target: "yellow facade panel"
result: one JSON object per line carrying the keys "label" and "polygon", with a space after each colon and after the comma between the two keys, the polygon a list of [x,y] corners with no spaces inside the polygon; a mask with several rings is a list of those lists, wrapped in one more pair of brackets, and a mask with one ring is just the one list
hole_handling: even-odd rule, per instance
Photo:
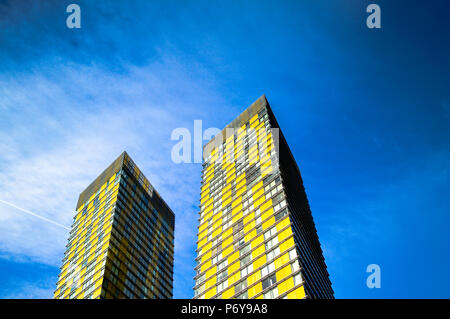
{"label": "yellow facade panel", "polygon": [[266,257],[266,255],[262,255],[262,256],[255,260],[254,259],[253,265],[253,269],[255,270],[259,268],[265,264],[267,260]]}
{"label": "yellow facade panel", "polygon": [[206,299],[210,299],[212,297],[216,294],[216,287],[213,287],[213,288],[209,290],[205,293],[205,297]]}
{"label": "yellow facade panel", "polygon": [[225,299],[229,299],[235,294],[235,290],[233,285],[232,287],[231,287],[222,293],[222,298]]}
{"label": "yellow facade panel", "polygon": [[228,274],[231,274],[238,270],[240,267],[240,261],[238,260],[232,264],[228,266]]}
{"label": "yellow facade panel", "polygon": [[228,264],[232,264],[233,262],[239,258],[239,251],[236,251],[228,257]]}
{"label": "yellow facade panel", "polygon": [[252,230],[252,231],[247,234],[246,234],[244,238],[245,242],[249,242],[253,240],[256,236],[256,234],[257,234],[255,229]]}
{"label": "yellow facade panel", "polygon": [[284,292],[288,291],[294,287],[294,282],[293,277],[291,277],[286,280],[278,284],[278,292],[280,295],[286,293]]}
{"label": "yellow facade panel", "polygon": [[260,188],[263,186],[263,181],[260,181],[252,187],[252,193],[254,193]]}
{"label": "yellow facade panel", "polygon": [[211,277],[209,280],[206,281],[205,285],[205,289],[208,289],[214,286],[215,286],[217,280],[216,276]]}
{"label": "yellow facade panel", "polygon": [[270,220],[265,221],[262,225],[263,230],[265,230],[269,228],[273,225],[275,224],[275,219],[272,215],[272,217],[268,219]]}
{"label": "yellow facade panel", "polygon": [[240,272],[236,272],[236,273],[228,277],[228,286],[231,286],[232,285],[240,279]]}
{"label": "yellow facade panel", "polygon": [[260,282],[248,289],[248,298],[252,298],[258,294],[262,291],[262,283]]}
{"label": "yellow facade panel", "polygon": [[282,266],[290,261],[288,253],[285,253],[274,260],[275,268],[275,269],[279,269]]}
{"label": "yellow facade panel", "polygon": [[198,242],[198,248],[202,247],[205,243],[206,245],[207,239],[208,238],[205,238],[201,240]]}
{"label": "yellow facade panel", "polygon": [[280,281],[288,276],[292,274],[292,269],[290,264],[287,265],[277,271],[276,272],[276,277],[277,281]]}
{"label": "yellow facade panel", "polygon": [[240,211],[232,217],[232,223],[234,223],[239,220],[243,217],[243,213],[242,210]]}
{"label": "yellow facade panel", "polygon": [[253,251],[258,245],[264,241],[264,237],[262,234],[260,235],[251,242],[251,247]]}
{"label": "yellow facade panel", "polygon": [[290,238],[281,244],[280,245],[280,252],[283,252],[288,250],[295,245],[293,237]]}
{"label": "yellow facade panel", "polygon": [[223,240],[222,245],[222,249],[224,249],[233,242],[233,237],[228,237],[227,239]]}
{"label": "yellow facade panel", "polygon": [[231,235],[233,232],[233,231],[232,227],[229,227],[228,229],[223,232],[222,237],[224,239]]}
{"label": "yellow facade panel", "polygon": [[278,238],[280,242],[292,235],[292,231],[291,227],[287,228],[285,230],[278,234]]}
{"label": "yellow facade panel", "polygon": [[[271,207],[265,211],[265,212],[261,214],[261,219],[264,220],[268,219],[268,218],[274,214],[274,211],[272,207]],[[262,210],[261,207],[260,210]]]}
{"label": "yellow facade panel", "polygon": [[230,246],[229,246],[225,249],[222,251],[222,256],[225,257],[226,257],[232,253],[234,249],[232,245]]}
{"label": "yellow facade panel", "polygon": [[211,235],[213,239],[214,238],[218,236],[222,233],[222,227],[217,228]]}
{"label": "yellow facade panel", "polygon": [[259,271],[257,271],[249,276],[248,275],[247,281],[247,285],[250,286],[257,282],[261,279],[261,272]]}
{"label": "yellow facade panel", "polygon": [[304,286],[302,286],[298,288],[287,294],[288,299],[303,299],[305,296]]}
{"label": "yellow facade panel", "polygon": [[209,243],[203,246],[201,251],[200,254],[202,255],[204,254],[212,248],[212,242],[209,242]]}
{"label": "yellow facade panel", "polygon": [[200,269],[201,269],[202,272],[206,271],[206,269],[210,268],[211,264],[212,264],[211,260],[209,260],[204,264],[202,264]]}
{"label": "yellow facade panel", "polygon": [[208,226],[208,222],[206,222],[200,225],[198,230],[200,233],[204,231]]}
{"label": "yellow facade panel", "polygon": [[245,216],[243,220],[244,224],[247,224],[249,221],[254,219],[255,217],[255,216],[254,212],[253,212],[249,213],[249,214]]}
{"label": "yellow facade panel", "polygon": [[276,227],[277,231],[278,232],[279,232],[284,228],[290,224],[290,220],[288,216],[286,216],[281,222],[277,223]]}

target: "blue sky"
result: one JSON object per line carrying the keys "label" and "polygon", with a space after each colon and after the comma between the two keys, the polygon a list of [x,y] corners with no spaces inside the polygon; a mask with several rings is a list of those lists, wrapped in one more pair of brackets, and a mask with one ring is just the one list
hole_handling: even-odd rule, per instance
{"label": "blue sky", "polygon": [[[127,151],[176,213],[175,270],[174,297],[192,298],[194,256],[201,167],[197,164],[174,164],[170,159],[172,129],[179,127],[193,128],[193,121],[201,118],[204,127],[223,127],[262,94],[266,94],[301,170],[336,297],[341,298],[417,298],[450,297],[449,223],[450,199],[450,81],[448,4],[444,1],[374,1],[381,6],[382,29],[368,29],[365,25],[367,1],[126,1],[31,1],[0,1],[0,198],[65,225],[70,225],[78,195],[123,149]],[[48,298],[52,296],[68,234],[66,230],[0,203],[0,298]],[[82,11],[82,28],[77,30],[65,28],[66,5],[78,3]],[[367,289],[365,269],[370,263],[381,266],[381,289]]]}

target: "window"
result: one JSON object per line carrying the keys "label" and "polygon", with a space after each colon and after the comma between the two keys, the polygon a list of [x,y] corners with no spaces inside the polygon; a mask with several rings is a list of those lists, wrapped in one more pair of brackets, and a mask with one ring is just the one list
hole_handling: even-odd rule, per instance
{"label": "window", "polygon": [[278,238],[277,236],[273,238],[267,242],[266,241],[266,245],[265,243],[266,250],[272,249],[271,248],[278,244]]}
{"label": "window", "polygon": [[276,234],[276,227],[273,227],[271,228],[264,233],[264,239],[266,240]]}
{"label": "window", "polygon": [[261,277],[263,277],[267,275],[275,270],[275,264],[272,262],[261,269]]}
{"label": "window", "polygon": [[215,255],[222,252],[222,245],[218,245],[220,246],[216,246],[213,250],[212,248],[212,255]]}
{"label": "window", "polygon": [[274,211],[276,212],[280,210],[280,209],[285,207],[286,205],[286,200],[284,200],[274,206]]}
{"label": "window", "polygon": [[242,229],[243,229],[243,219],[242,219],[238,221],[236,225],[233,226],[233,233],[237,233],[238,232]]}
{"label": "window", "polygon": [[300,273],[296,275],[295,275],[293,279],[294,279],[294,285],[296,286],[302,283],[302,278]]}
{"label": "window", "polygon": [[240,256],[244,255],[245,254],[250,251],[251,248],[250,243],[248,244],[242,248],[241,248],[240,252]]}
{"label": "window", "polygon": [[251,260],[251,255],[249,254],[247,255],[241,259],[241,264],[244,265],[248,264]]}
{"label": "window", "polygon": [[283,194],[280,194],[278,195],[274,198],[273,199],[274,204],[276,202],[280,202],[283,197]]}
{"label": "window", "polygon": [[226,258],[223,262],[219,263],[217,267],[218,267],[218,271],[219,271],[225,268],[225,266],[226,268],[228,263]]}
{"label": "window", "polygon": [[275,274],[272,275],[262,281],[262,286],[263,290],[275,284],[276,282],[276,278]]}
{"label": "window", "polygon": [[247,290],[245,291],[235,298],[238,299],[248,299],[248,292]]}
{"label": "window", "polygon": [[253,270],[253,266],[252,264],[250,265],[249,266],[242,269],[241,272],[241,278],[242,278],[250,274]]}
{"label": "window", "polygon": [[297,255],[295,247],[294,250],[293,248],[290,252],[289,250],[289,256],[290,260],[295,260],[293,259],[297,258]]}
{"label": "window", "polygon": [[246,239],[242,238],[235,244],[235,248],[237,249],[241,249],[245,244],[245,240]]}
{"label": "window", "polygon": [[296,261],[291,264],[292,272],[297,272],[295,271],[299,270],[299,266],[298,261]]}
{"label": "window", "polygon": [[261,225],[257,226],[256,230],[257,234],[257,235],[261,234],[263,230]]}
{"label": "window", "polygon": [[247,280],[245,279],[239,283],[235,286],[235,293],[239,293],[240,292],[246,288],[247,288]]}
{"label": "window", "polygon": [[266,293],[264,295],[264,299],[274,299],[278,297],[278,290],[276,286],[275,288],[274,288],[270,290]]}
{"label": "window", "polygon": [[287,215],[288,212],[286,208],[284,209],[275,215],[275,221],[277,221],[281,219],[286,215]]}
{"label": "window", "polygon": [[219,281],[224,279],[227,278],[228,272],[227,274],[227,270],[225,270],[221,272],[218,274],[218,276],[217,280]]}
{"label": "window", "polygon": [[222,260],[223,256],[222,258],[222,253],[221,253],[216,256],[212,258],[212,264],[214,264]]}
{"label": "window", "polygon": [[228,280],[223,281],[222,283],[218,284],[217,289],[218,292],[220,292],[227,288],[228,286]]}
{"label": "window", "polygon": [[271,251],[266,254],[267,260],[270,261],[274,259],[275,258],[280,255],[280,251],[279,247],[276,247],[275,249]]}
{"label": "window", "polygon": [[[205,289],[204,290],[204,285],[200,286],[200,287],[195,290],[197,291],[195,291],[197,295],[199,295],[203,293]],[[153,290],[153,285],[152,287],[152,292]]]}

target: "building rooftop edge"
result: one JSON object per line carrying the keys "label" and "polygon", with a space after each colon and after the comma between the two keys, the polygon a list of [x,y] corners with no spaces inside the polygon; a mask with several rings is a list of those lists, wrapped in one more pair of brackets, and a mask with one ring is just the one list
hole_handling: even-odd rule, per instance
{"label": "building rooftop edge", "polygon": [[[167,208],[170,213],[175,216],[174,213],[170,207],[139,168],[134,162],[130,156],[126,151],[124,151],[104,170],[80,193],[76,207],[76,210],[92,196],[93,192],[103,185],[107,180],[121,169],[123,168],[126,157],[135,166],[136,166],[143,177],[148,183],[149,187],[156,196],[158,196]],[[149,195],[153,195],[150,192]]]}
{"label": "building rooftop edge", "polygon": [[250,118],[256,114],[265,107],[270,108],[269,104],[265,95],[263,94],[249,106],[239,115],[231,122],[222,129],[221,132],[208,141],[203,147],[203,151],[205,151],[206,147],[210,144],[215,140],[220,137],[225,138],[225,132],[227,128],[236,128],[242,126],[243,123],[247,122]]}

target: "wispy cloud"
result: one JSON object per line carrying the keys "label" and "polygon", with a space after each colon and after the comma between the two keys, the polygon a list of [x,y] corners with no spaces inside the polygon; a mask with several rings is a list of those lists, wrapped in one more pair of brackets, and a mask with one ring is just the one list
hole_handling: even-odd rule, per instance
{"label": "wispy cloud", "polygon": [[32,284],[28,283],[24,283],[15,287],[15,288],[8,293],[2,296],[5,299],[49,299],[53,297],[54,288],[55,284],[52,280],[48,282],[42,283],[40,282]]}
{"label": "wispy cloud", "polygon": [[[224,104],[219,95],[207,89],[208,85],[192,79],[175,60],[169,60],[164,63],[150,64],[143,67],[130,66],[125,73],[116,74],[100,68],[76,65],[42,68],[39,73],[32,73],[21,76],[0,75],[0,82],[4,92],[0,97],[0,107],[2,111],[0,138],[2,150],[0,165],[0,192],[2,199],[61,225],[70,225],[78,195],[121,151],[126,150],[176,213],[176,280],[188,282],[188,287],[192,286],[198,193],[200,185],[200,164],[174,164],[169,156],[174,142],[170,140],[171,131],[177,127],[192,127],[194,119],[202,118],[212,111],[210,106]],[[62,229],[31,216],[17,214],[16,209],[0,203],[0,250],[5,254],[59,266],[68,233]]]}
{"label": "wispy cloud", "polygon": [[[1,26],[0,65],[0,198],[62,225],[71,225],[78,194],[125,149],[176,213],[175,260],[175,296],[191,298],[193,281],[200,170],[199,164],[176,165],[170,161],[170,151],[174,142],[170,140],[171,131],[178,126],[192,129],[194,119],[220,119],[233,110],[219,93],[214,75],[192,57],[182,55],[167,32],[168,28],[162,32],[160,23],[153,22],[152,15],[158,15],[147,2],[130,3],[116,12],[116,6],[80,1],[83,12],[83,29],[73,32],[64,27],[65,10],[64,3],[56,0],[45,4],[30,1],[0,4]],[[63,229],[33,217],[18,213],[16,209],[0,203],[0,257],[19,261],[38,262],[59,267],[68,235]],[[182,9],[171,10],[174,20],[186,15]],[[176,26],[169,26],[173,35],[179,34]],[[133,17],[135,24],[128,23],[129,17]]]}

